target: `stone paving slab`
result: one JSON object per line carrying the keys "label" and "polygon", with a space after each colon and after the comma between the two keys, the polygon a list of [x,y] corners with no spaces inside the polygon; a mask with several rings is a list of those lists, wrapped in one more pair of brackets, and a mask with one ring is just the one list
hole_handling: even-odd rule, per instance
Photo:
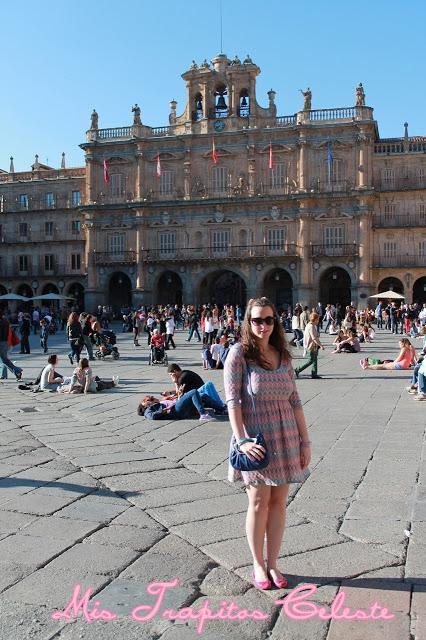
{"label": "stone paving slab", "polygon": [[[404,391],[410,372],[362,372],[358,364],[359,356],[320,354],[320,373],[326,377],[314,383],[307,375],[297,382],[313,441],[311,475],[304,484],[290,486],[287,525],[280,565],[290,577],[289,589],[258,594],[250,585],[250,563],[244,531],[246,497],[243,490],[226,482],[229,423],[224,419],[201,425],[197,420],[150,422],[135,415],[139,397],[171,387],[165,368],[146,367],[146,347],[135,349],[130,335],[118,334],[122,359],[112,364],[121,381],[119,389],[88,397],[18,392],[12,379],[0,385],[0,549],[8,550],[0,556],[0,602],[9,605],[14,632],[10,640],[105,639],[119,640],[199,637],[192,626],[157,620],[149,627],[132,622],[126,616],[113,623],[88,624],[79,619],[55,634],[54,622],[45,617],[56,607],[64,607],[77,583],[93,587],[109,603],[127,610],[150,581],[180,577],[182,591],[170,594],[177,606],[239,597],[247,608],[252,598],[264,601],[271,612],[268,624],[261,628],[252,623],[242,637],[241,626],[223,622],[207,626],[203,636],[215,640],[226,637],[297,640],[367,640],[417,640],[426,638],[424,548],[426,513],[426,464],[423,457],[425,409]],[[293,621],[283,617],[273,601],[304,581],[322,585],[311,599],[329,606],[339,589],[348,589],[353,604],[367,605],[376,593],[397,616],[393,626],[355,622]],[[170,353],[170,360],[199,371],[199,346],[185,345]],[[396,340],[386,332],[378,332],[377,341],[365,348],[366,355],[391,356],[396,350]],[[41,368],[42,358],[36,351],[30,357],[15,355],[24,365],[24,374],[32,375]],[[222,372],[201,371],[223,392]],[[61,333],[49,342],[61,355],[68,348]],[[111,363],[97,362],[93,365],[99,376],[111,376]],[[21,564],[21,549],[32,564]],[[34,619],[21,621],[26,610]],[[235,572],[225,568],[242,564]],[[51,561],[43,554],[58,554]]]}

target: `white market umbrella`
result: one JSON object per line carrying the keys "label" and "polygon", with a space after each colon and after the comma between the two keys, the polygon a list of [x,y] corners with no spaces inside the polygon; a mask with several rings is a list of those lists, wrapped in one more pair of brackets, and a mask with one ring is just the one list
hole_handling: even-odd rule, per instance
{"label": "white market umbrella", "polygon": [[47,293],[49,294],[44,294],[39,296],[35,296],[29,299],[34,300],[53,300],[57,301],[62,300],[74,300],[76,299],[71,296],[67,296],[53,293]]}
{"label": "white market umbrella", "polygon": [[0,296],[0,301],[2,300],[6,300],[23,301],[27,302],[33,298],[27,298],[27,297],[12,293],[8,293]]}
{"label": "white market umbrella", "polygon": [[379,299],[380,298],[387,299],[402,300],[406,297],[394,291],[390,290],[387,291],[383,292],[370,296],[368,297],[371,298],[375,298]]}

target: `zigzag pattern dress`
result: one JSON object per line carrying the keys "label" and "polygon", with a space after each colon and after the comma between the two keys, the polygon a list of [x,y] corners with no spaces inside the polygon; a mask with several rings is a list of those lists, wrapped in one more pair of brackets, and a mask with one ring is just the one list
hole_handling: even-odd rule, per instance
{"label": "zigzag pattern dress", "polygon": [[[225,362],[224,373],[225,394],[228,409],[241,404],[244,425],[249,436],[254,437],[261,431],[265,439],[270,458],[268,466],[258,471],[238,471],[229,466],[228,479],[232,482],[242,481],[246,485],[264,485],[277,486],[285,484],[303,482],[310,474],[308,469],[302,469],[300,463],[300,438],[293,410],[302,407],[296,387],[294,371],[291,362],[283,362],[276,370],[266,370],[254,363],[246,364],[242,344],[236,344],[230,350]],[[254,404],[250,394],[250,387],[253,394]],[[232,435],[231,444],[236,441]]]}

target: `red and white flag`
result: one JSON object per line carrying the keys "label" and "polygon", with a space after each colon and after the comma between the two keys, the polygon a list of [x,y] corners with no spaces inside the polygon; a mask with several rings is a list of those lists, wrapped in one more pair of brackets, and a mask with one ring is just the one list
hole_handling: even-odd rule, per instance
{"label": "red and white flag", "polygon": [[160,157],[159,153],[157,157],[156,173],[157,177],[161,177],[162,173]]}
{"label": "red and white flag", "polygon": [[213,137],[212,144],[212,159],[213,163],[217,164],[218,159],[217,158],[217,154],[215,145],[215,141]]}
{"label": "red and white flag", "polygon": [[270,141],[269,148],[269,169],[272,170],[273,170],[274,166],[273,153],[272,148],[272,144]]}
{"label": "red and white flag", "polygon": [[109,182],[110,178],[109,171],[109,167],[108,162],[109,161],[105,160],[103,162],[103,174],[104,182],[107,183]]}

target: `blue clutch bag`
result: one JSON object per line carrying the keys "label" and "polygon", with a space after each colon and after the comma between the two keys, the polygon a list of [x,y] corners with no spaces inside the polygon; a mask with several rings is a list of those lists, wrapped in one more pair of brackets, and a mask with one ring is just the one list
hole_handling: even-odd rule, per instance
{"label": "blue clutch bag", "polygon": [[269,463],[269,457],[265,440],[262,434],[258,433],[255,438],[251,438],[251,440],[265,449],[265,456],[260,460],[252,460],[246,454],[241,451],[235,441],[231,442],[230,455],[229,457],[231,466],[236,470],[245,471],[256,471],[265,468]]}

